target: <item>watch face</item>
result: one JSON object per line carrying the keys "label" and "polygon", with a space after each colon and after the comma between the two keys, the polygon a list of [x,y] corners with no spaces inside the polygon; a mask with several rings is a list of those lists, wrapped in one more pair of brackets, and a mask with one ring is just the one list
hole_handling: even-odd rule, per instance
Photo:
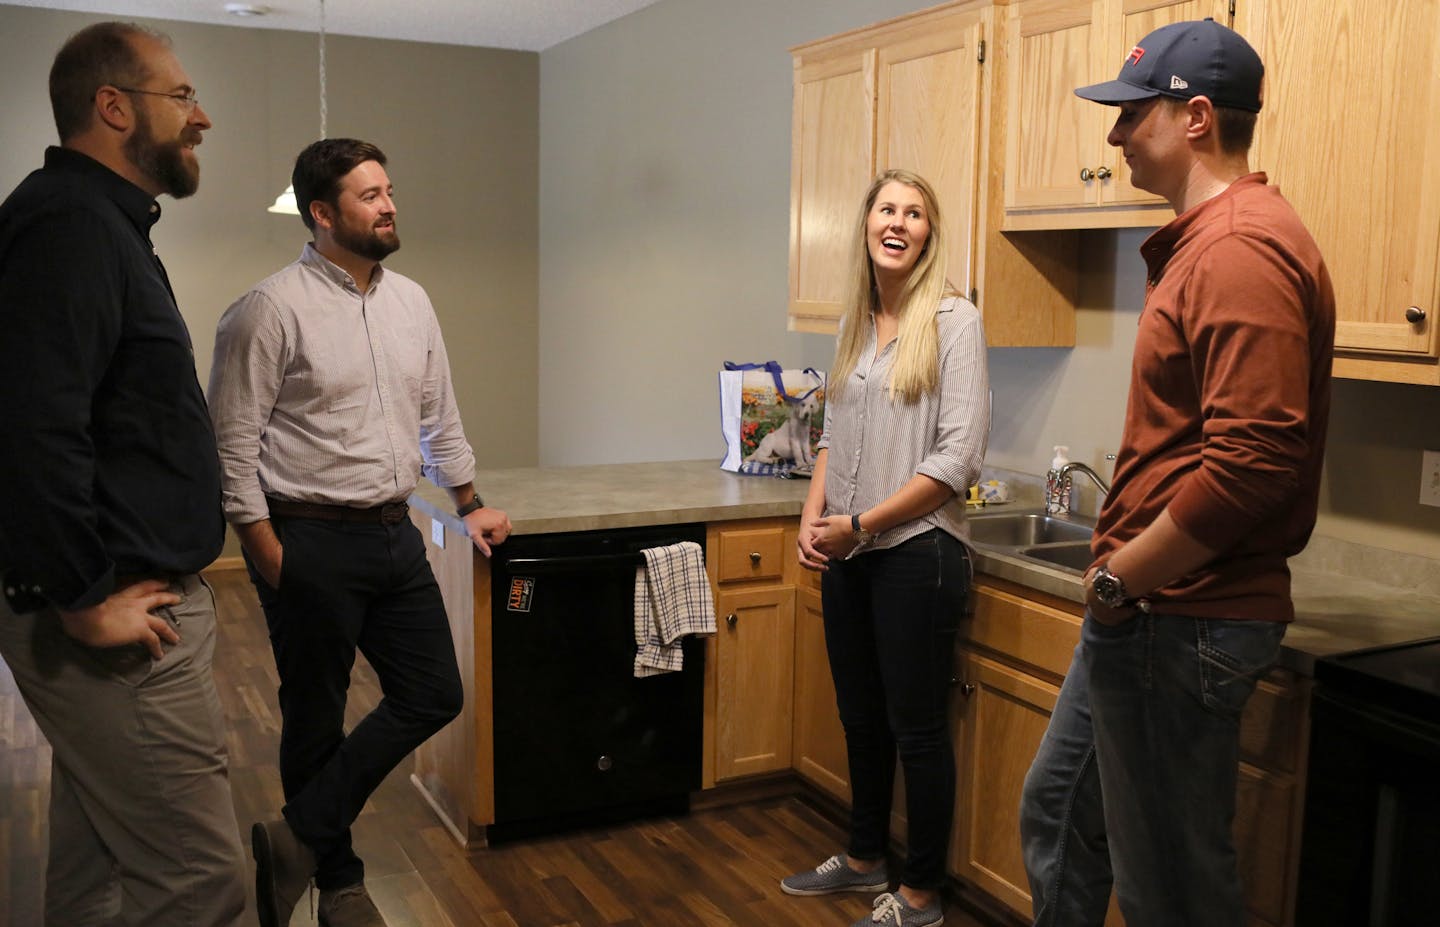
{"label": "watch face", "polygon": [[1096,572],[1092,582],[1092,587],[1097,598],[1104,604],[1111,607],[1118,607],[1124,604],[1125,594],[1123,583],[1117,576],[1106,569],[1102,568]]}

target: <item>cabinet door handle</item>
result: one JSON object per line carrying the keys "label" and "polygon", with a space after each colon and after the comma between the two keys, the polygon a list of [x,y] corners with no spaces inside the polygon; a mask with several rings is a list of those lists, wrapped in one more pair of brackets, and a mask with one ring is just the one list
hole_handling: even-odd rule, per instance
{"label": "cabinet door handle", "polygon": [[1095,172],[1087,167],[1085,167],[1080,170],[1080,180],[1086,184],[1095,178]]}
{"label": "cabinet door handle", "polygon": [[725,620],[728,627],[734,628],[738,621],[738,617],[736,613],[731,613],[726,616]]}
{"label": "cabinet door handle", "polygon": [[1111,169],[1105,166],[1102,166],[1095,171],[1095,177],[1102,181],[1108,180],[1113,175]]}
{"label": "cabinet door handle", "polygon": [[1425,310],[1417,306],[1411,306],[1405,311],[1405,317],[1408,323],[1417,324],[1424,321],[1427,314]]}
{"label": "cabinet door handle", "polygon": [[753,550],[749,555],[750,561],[754,564],[760,564],[762,557],[762,553]]}
{"label": "cabinet door handle", "polygon": [[952,684],[958,684],[961,694],[968,697],[974,694],[976,688],[973,683],[962,681],[957,678],[952,680]]}

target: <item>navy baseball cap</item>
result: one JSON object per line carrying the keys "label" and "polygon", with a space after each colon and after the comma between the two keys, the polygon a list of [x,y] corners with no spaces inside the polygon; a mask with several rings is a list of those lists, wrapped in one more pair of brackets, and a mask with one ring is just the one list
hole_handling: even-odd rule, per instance
{"label": "navy baseball cap", "polygon": [[1118,79],[1075,89],[1075,94],[1087,100],[1110,105],[1162,96],[1185,99],[1204,95],[1216,105],[1256,113],[1261,109],[1261,87],[1264,69],[1258,54],[1238,33],[1207,18],[1162,26],[1147,35],[1131,51],[1122,65]]}

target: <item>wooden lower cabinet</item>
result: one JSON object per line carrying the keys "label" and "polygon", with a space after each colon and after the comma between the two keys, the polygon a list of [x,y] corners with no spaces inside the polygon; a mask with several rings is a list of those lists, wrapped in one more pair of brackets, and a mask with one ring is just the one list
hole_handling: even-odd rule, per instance
{"label": "wooden lower cabinet", "polygon": [[[1080,607],[1005,582],[981,577],[977,582],[960,661],[954,720],[957,749],[957,806],[949,864],[952,874],[977,887],[1023,917],[1031,915],[1031,900],[1019,843],[1019,807],[1025,775],[1045,733],[1081,627]],[[1279,668],[1260,681],[1241,719],[1241,752],[1234,837],[1251,927],[1292,927],[1308,734],[1309,680]],[[1123,924],[1112,896],[1107,925]]]}
{"label": "wooden lower cabinet", "polygon": [[797,589],[795,638],[794,719],[794,768],[803,780],[835,799],[848,803],[851,797],[845,736],[838,714],[835,691],[826,650],[820,592],[809,584],[803,584]]}
{"label": "wooden lower cabinet", "polygon": [[716,782],[748,775],[785,770],[791,767],[795,606],[794,586],[772,586],[740,591],[724,591],[715,599],[718,624],[716,704]]}

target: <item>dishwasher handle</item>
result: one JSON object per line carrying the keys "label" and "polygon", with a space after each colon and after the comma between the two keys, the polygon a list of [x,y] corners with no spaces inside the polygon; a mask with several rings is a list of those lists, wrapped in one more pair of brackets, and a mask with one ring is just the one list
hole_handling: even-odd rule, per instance
{"label": "dishwasher handle", "polygon": [[602,570],[625,566],[634,567],[645,566],[646,560],[642,552],[628,552],[626,553],[528,558],[514,558],[504,562],[502,567],[509,573],[520,573],[535,574]]}

